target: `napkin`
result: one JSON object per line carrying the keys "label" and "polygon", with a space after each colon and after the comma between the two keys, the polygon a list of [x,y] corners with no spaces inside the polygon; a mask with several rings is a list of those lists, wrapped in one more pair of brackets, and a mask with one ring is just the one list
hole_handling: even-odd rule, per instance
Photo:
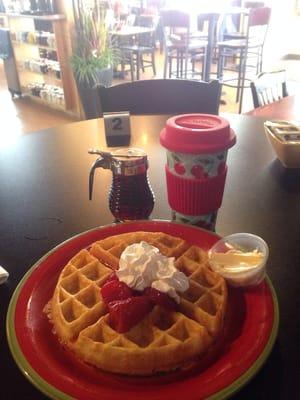
{"label": "napkin", "polygon": [[0,266],[0,284],[5,283],[9,276],[9,274],[4,268]]}

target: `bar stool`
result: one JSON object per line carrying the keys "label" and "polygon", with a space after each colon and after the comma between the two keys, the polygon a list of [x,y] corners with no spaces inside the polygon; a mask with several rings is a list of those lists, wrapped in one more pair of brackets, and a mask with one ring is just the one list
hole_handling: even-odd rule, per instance
{"label": "bar stool", "polygon": [[[170,78],[175,75],[178,78],[187,78],[188,70],[188,63],[193,55],[194,58],[197,54],[201,54],[203,58],[201,78],[204,79],[205,73],[205,62],[207,47],[207,40],[196,38],[191,35],[190,28],[190,15],[178,10],[161,10],[161,18],[164,31],[164,50],[165,54],[164,71],[164,78],[167,78],[167,70],[169,66],[169,70],[168,77]],[[172,66],[174,59],[176,62],[176,73],[173,72]]]}
{"label": "bar stool", "polygon": [[[236,101],[239,102],[239,112],[240,114],[242,109],[243,95],[246,80],[250,82],[251,78],[246,77],[247,70],[252,69],[255,75],[262,71],[262,67],[263,49],[268,28],[271,12],[271,8],[267,7],[262,7],[260,8],[250,9],[247,19],[246,39],[235,39],[222,41],[217,43],[218,55],[217,78],[224,84],[222,85],[233,87],[237,89]],[[229,58],[235,58],[237,65],[237,69],[225,67],[225,60]],[[237,76],[224,79],[224,70],[234,71],[237,72]],[[254,62],[250,64],[250,60]]]}
{"label": "bar stool", "polygon": [[[154,75],[156,75],[155,56],[155,32],[158,24],[159,18],[158,16],[146,15],[141,16],[137,16],[135,22],[135,26],[139,26],[146,27],[151,29],[151,31],[138,35],[136,41],[132,43],[124,44],[119,47],[122,52],[129,61],[131,66],[131,70],[132,80],[134,80],[133,75],[136,68],[136,79],[139,80],[140,78],[140,68],[144,72],[145,67],[151,67]],[[145,56],[150,56],[150,59],[143,57]]]}
{"label": "bar stool", "polygon": [[196,61],[202,60],[202,80],[210,81],[210,77],[212,60],[214,55],[214,50],[217,40],[217,26],[220,15],[220,13],[214,12],[208,13],[202,13],[197,16],[197,24],[198,32],[192,33],[192,37],[204,40],[207,42],[206,52],[201,54],[202,53],[196,53],[194,57],[192,52],[191,62],[192,60],[192,73],[193,77],[196,73],[195,66]]}

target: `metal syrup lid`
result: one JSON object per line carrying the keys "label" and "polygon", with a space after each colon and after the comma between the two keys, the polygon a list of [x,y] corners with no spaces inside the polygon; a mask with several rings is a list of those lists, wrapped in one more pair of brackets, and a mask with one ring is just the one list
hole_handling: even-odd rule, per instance
{"label": "metal syrup lid", "polygon": [[147,170],[148,166],[147,155],[142,149],[134,148],[124,148],[126,149],[121,149],[111,152],[111,170],[115,173],[124,175],[128,176],[143,173]]}
{"label": "metal syrup lid", "polygon": [[96,164],[94,168],[101,167],[105,169],[109,169],[115,174],[130,176],[145,173],[148,168],[148,164],[147,155],[144,150],[137,148],[123,148],[110,152],[98,150],[89,150],[89,154],[97,154],[101,157],[96,161]]}

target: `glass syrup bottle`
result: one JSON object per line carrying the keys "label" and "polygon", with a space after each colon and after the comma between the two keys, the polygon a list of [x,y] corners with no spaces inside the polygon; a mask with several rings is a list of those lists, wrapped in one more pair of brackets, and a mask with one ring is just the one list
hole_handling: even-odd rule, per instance
{"label": "glass syrup bottle", "polygon": [[122,221],[142,219],[147,219],[150,215],[154,206],[154,196],[149,181],[147,173],[148,165],[147,155],[143,150],[135,148],[118,149],[110,153],[97,150],[92,150],[88,153],[101,155],[93,165],[90,171],[89,182],[89,197],[92,198],[93,182],[95,169],[100,167],[111,170],[113,175],[112,182],[109,194],[109,207],[111,212],[117,221]]}

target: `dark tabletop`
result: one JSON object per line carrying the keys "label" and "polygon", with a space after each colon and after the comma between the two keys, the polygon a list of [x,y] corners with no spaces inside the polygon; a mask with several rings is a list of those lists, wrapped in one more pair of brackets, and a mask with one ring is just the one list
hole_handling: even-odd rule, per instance
{"label": "dark tabletop", "polygon": [[[10,274],[9,280],[0,287],[1,327],[1,399],[44,399],[43,395],[28,382],[15,364],[8,348],[5,332],[5,318],[9,301],[17,284],[30,266],[53,247],[73,235],[97,226],[111,223],[113,219],[108,209],[107,195],[111,177],[110,171],[102,170],[96,173],[93,202],[88,200],[88,173],[95,156],[88,155],[87,150],[92,147],[105,147],[103,120],[90,120],[26,135],[8,143],[0,142],[0,263]],[[264,238],[271,248],[268,264],[268,272],[277,294],[280,310],[279,334],[270,357],[255,378],[234,397],[238,399],[300,399],[298,364],[299,366],[300,286],[299,262],[300,258],[300,170],[285,170],[276,158],[264,134],[263,119],[246,116],[226,114],[237,135],[237,144],[229,151],[228,162],[229,169],[222,207],[219,211],[216,228],[217,233],[224,235],[237,232],[251,232]],[[157,200],[151,218],[170,219],[170,210],[167,204],[164,173],[165,151],[159,144],[158,135],[167,117],[159,116],[131,117],[132,135],[131,145],[147,150],[150,164],[149,176]]]}

